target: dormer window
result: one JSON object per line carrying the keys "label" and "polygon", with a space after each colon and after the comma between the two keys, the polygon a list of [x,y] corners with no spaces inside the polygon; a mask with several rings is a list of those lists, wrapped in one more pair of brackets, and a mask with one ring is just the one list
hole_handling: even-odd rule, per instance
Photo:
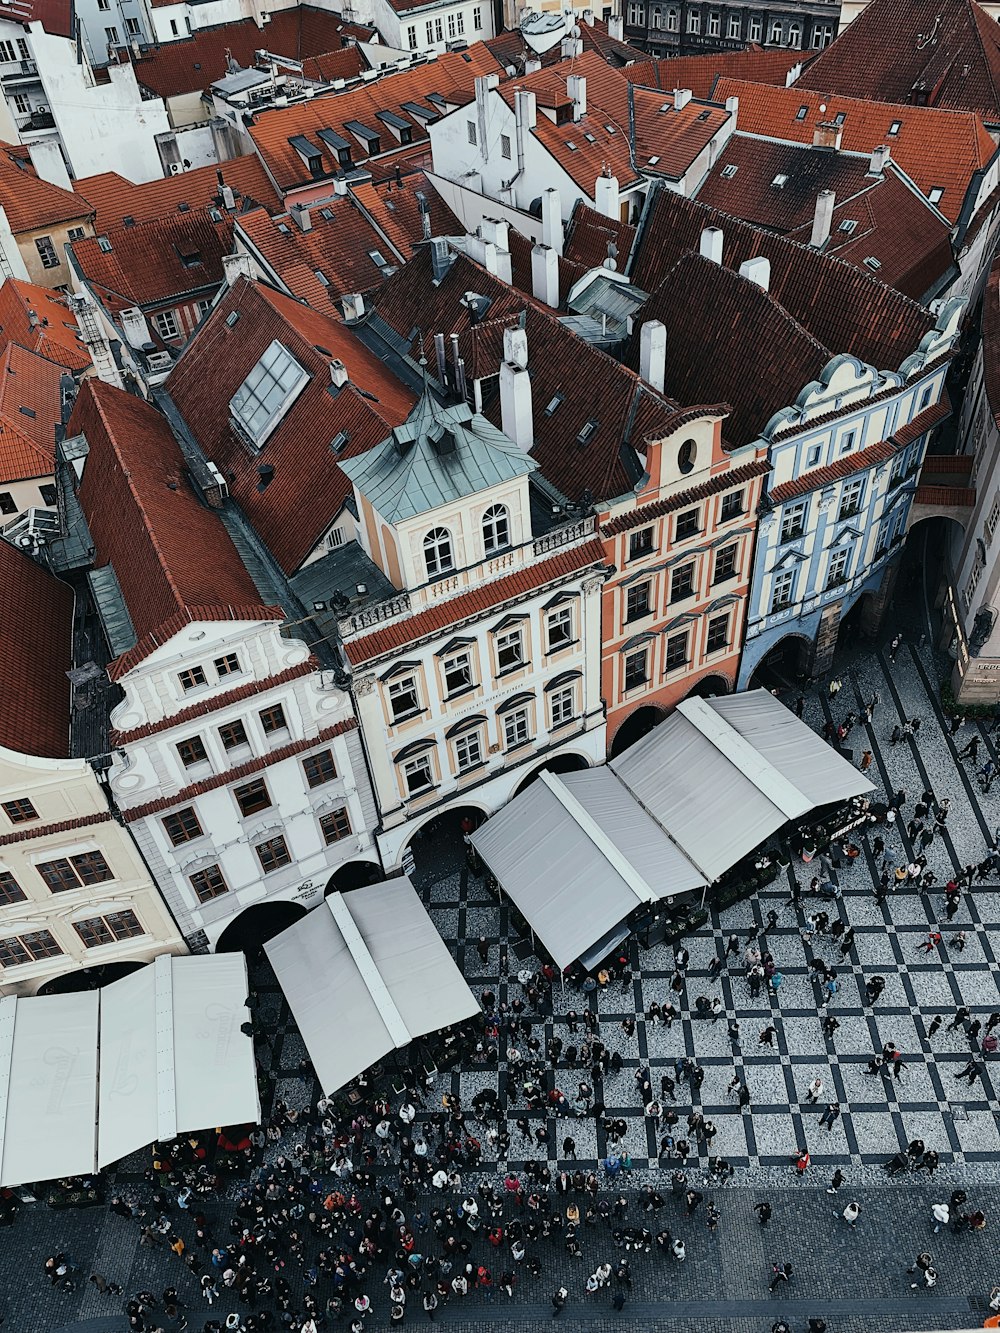
{"label": "dormer window", "polygon": [[308,373],[279,341],[274,340],[230,400],[230,412],[241,432],[256,449],[260,449],[268,437],[279,424],[309,379]]}
{"label": "dormer window", "polygon": [[428,579],[434,579],[455,569],[450,532],[442,528],[436,528],[428,532],[423,541],[424,557]]}
{"label": "dormer window", "polygon": [[496,505],[491,507],[484,513],[482,521],[484,548],[488,555],[510,545],[509,528],[509,516],[507,508],[502,505]]}

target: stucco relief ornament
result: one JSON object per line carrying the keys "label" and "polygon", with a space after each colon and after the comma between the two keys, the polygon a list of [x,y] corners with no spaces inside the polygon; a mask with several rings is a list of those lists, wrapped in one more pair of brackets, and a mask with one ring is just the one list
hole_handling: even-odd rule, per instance
{"label": "stucco relief ornament", "polygon": [[371,676],[356,678],[354,682],[354,691],[359,696],[367,696],[373,692],[375,685],[375,679]]}
{"label": "stucco relief ornament", "polygon": [[759,522],[759,532],[763,535],[768,535],[774,530],[777,520],[776,513],[772,510],[761,514]]}
{"label": "stucco relief ornament", "polygon": [[600,577],[592,577],[583,582],[582,588],[585,595],[590,595],[598,591],[603,587],[604,579]]}
{"label": "stucco relief ornament", "polygon": [[820,512],[825,513],[831,509],[834,503],[836,494],[834,488],[827,488],[821,492],[819,500],[819,508]]}

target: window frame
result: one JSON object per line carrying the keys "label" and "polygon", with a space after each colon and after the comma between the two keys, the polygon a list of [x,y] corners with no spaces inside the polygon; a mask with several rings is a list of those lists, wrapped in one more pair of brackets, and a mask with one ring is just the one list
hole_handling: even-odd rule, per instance
{"label": "window frame", "polygon": [[[690,629],[686,628],[667,636],[665,646],[664,673],[667,674],[687,666],[690,661]],[[681,656],[678,661],[675,656],[675,646],[681,641]]]}
{"label": "window frame", "polygon": [[652,578],[632,584],[625,589],[624,623],[628,624],[645,618],[654,612],[652,593]]}
{"label": "window frame", "polygon": [[[321,814],[319,821],[321,833],[324,839],[324,845],[329,846],[350,836],[354,832],[351,825],[349,812],[346,805]],[[346,827],[342,828],[341,821]],[[332,831],[335,836],[330,836]]]}
{"label": "window frame", "polygon": [[[576,688],[573,683],[552,691],[548,696],[550,720],[550,732],[560,729],[576,719],[577,714],[576,705]],[[562,715],[564,706],[568,703],[569,712],[566,716]]]}
{"label": "window frame", "polygon": [[278,339],[274,339],[248,373],[229,400],[229,412],[240,433],[256,451],[260,450],[277,427],[286,417],[292,406],[310,381],[310,374]]}
{"label": "window frame", "polygon": [[8,820],[13,825],[18,825],[35,821],[41,818],[33,802],[28,797],[16,797],[0,803],[0,807]]}
{"label": "window frame", "polygon": [[[572,605],[567,604],[552,609],[547,613],[545,629],[548,655],[561,651],[573,644],[575,631],[574,610]],[[554,622],[565,631],[565,635],[557,637],[553,635]]]}
{"label": "window frame", "polygon": [[243,668],[239,655],[235,652],[228,652],[213,660],[213,666],[219,679],[224,679],[232,675],[243,674]]}
{"label": "window frame", "polygon": [[12,905],[16,903],[27,901],[27,895],[12,871],[5,869],[0,869],[0,906]]}
{"label": "window frame", "polygon": [[[283,731],[289,731],[288,720],[283,706],[280,702],[268,705],[264,708],[259,710],[258,714],[264,734],[269,737]],[[280,715],[280,721],[273,720],[272,714]]]}
{"label": "window frame", "polygon": [[[292,858],[284,835],[279,833],[252,845],[258,860],[262,874],[267,875],[294,863]],[[271,864],[266,863],[271,860]]]}
{"label": "window frame", "polygon": [[[792,568],[777,571],[772,578],[769,603],[769,614],[776,614],[788,608],[793,603],[796,580],[796,570]],[[779,591],[787,585],[787,596],[779,598]]]}
{"label": "window frame", "polygon": [[452,742],[456,771],[459,776],[463,776],[482,767],[485,762],[485,754],[481,729],[477,727],[467,731],[454,738]]}
{"label": "window frame", "polygon": [[[695,595],[695,581],[696,563],[693,559],[684,563],[676,565],[670,570],[669,603],[673,605],[683,601]],[[678,588],[678,578],[682,575],[690,575],[686,588]]]}
{"label": "window frame", "polygon": [[[167,837],[173,847],[180,847],[205,835],[196,810],[194,806],[189,806],[163,816],[161,822]],[[182,836],[175,837],[170,826],[174,820],[176,832]],[[192,825],[197,828],[197,832],[191,831]]]}
{"label": "window frame", "polygon": [[[183,767],[188,768],[195,767],[200,764],[210,762],[207,749],[201,736],[197,734],[175,743],[175,749]],[[191,757],[184,757],[186,749]]]}
{"label": "window frame", "polygon": [[[724,546],[717,548],[714,555],[713,574],[713,585],[721,583],[739,577],[738,561],[739,549],[739,541],[734,541]],[[721,567],[724,557],[728,557],[726,569]]]}
{"label": "window frame", "polygon": [[779,543],[789,542],[801,538],[805,533],[805,524],[809,509],[809,500],[788,502],[783,508],[779,528]]}
{"label": "window frame", "polygon": [[504,734],[504,748],[506,752],[519,748],[532,740],[529,712],[527,705],[510,710],[502,715],[502,719]]}
{"label": "window frame", "polygon": [[[731,612],[728,610],[708,619],[706,630],[705,649],[706,656],[730,648],[729,639],[732,619]],[[713,643],[713,638],[717,638],[717,629],[722,626],[722,640]]]}
{"label": "window frame", "polygon": [[187,693],[195,689],[201,688],[207,685],[207,677],[203,668],[200,664],[177,672],[177,677],[183,691]]}
{"label": "window frame", "polygon": [[[227,753],[245,747],[249,747],[250,743],[245,724],[242,719],[238,718],[229,722],[220,724],[217,729],[220,742]],[[227,738],[227,733],[231,733],[237,727],[242,738],[238,739],[234,736]]]}
{"label": "window frame", "polygon": [[[419,685],[416,672],[410,672],[398,676],[387,683],[386,696],[391,722],[395,724],[421,713]],[[396,702],[407,697],[412,698],[412,705],[397,711]]]}
{"label": "window frame", "polygon": [[[496,631],[494,635],[498,675],[505,675],[516,670],[523,669],[527,663],[524,647],[524,635],[523,628],[519,625]],[[513,650],[516,641],[516,659],[505,664],[503,655]]]}
{"label": "window frame", "polygon": [[[432,761],[429,750],[399,763],[399,768],[405,793],[404,799],[415,799],[434,789],[435,785]],[[415,789],[409,780],[419,772],[426,772],[427,781]]]}
{"label": "window frame", "polygon": [[162,339],[166,340],[178,337],[180,333],[180,329],[175,311],[171,310],[153,312],[152,321],[157,332]]}
{"label": "window frame", "polygon": [[425,534],[422,541],[422,549],[427,580],[434,581],[455,572],[454,549],[451,532],[444,527],[434,527]]}
{"label": "window frame", "polygon": [[35,247],[43,268],[47,270],[51,270],[59,267],[61,261],[50,236],[35,237]]}
{"label": "window frame", "polygon": [[495,554],[510,547],[510,515],[508,507],[502,504],[491,505],[484,513],[481,522],[484,550],[487,555]]}
{"label": "window frame", "polygon": [[655,549],[655,524],[650,524],[633,531],[629,534],[628,562],[631,563],[645,558],[653,553]]}
{"label": "window frame", "polygon": [[[241,817],[245,819],[273,807],[273,803],[265,778],[258,777],[231,789],[233,797],[239,809]],[[248,799],[252,802],[262,794],[266,798],[262,804],[251,804],[248,809],[244,797],[240,793],[246,793],[251,791],[255,794]]]}
{"label": "window frame", "polygon": [[470,648],[462,648],[442,658],[442,671],[445,695],[448,698],[461,694],[474,687],[475,682],[472,664],[472,656]]}
{"label": "window frame", "polygon": [[[189,874],[188,879],[199,903],[202,905],[230,892],[229,887],[221,868],[217,862]],[[199,887],[199,881],[203,884],[204,889]]]}
{"label": "window frame", "polygon": [[[674,530],[675,541],[684,541],[701,534],[702,530],[700,523],[700,507],[693,507],[675,515]],[[693,516],[694,527],[688,527]]]}
{"label": "window frame", "polygon": [[864,494],[864,477],[850,479],[843,484],[838,507],[838,521],[843,521],[857,514],[862,509],[862,498]]}
{"label": "window frame", "polygon": [[312,790],[338,780],[339,775],[331,747],[310,755],[305,756],[302,761],[303,772],[308,789]]}
{"label": "window frame", "polygon": [[[623,693],[630,693],[649,684],[650,679],[649,664],[649,646],[648,644],[624,654],[622,678]],[[632,663],[641,662],[641,675],[632,675]]]}

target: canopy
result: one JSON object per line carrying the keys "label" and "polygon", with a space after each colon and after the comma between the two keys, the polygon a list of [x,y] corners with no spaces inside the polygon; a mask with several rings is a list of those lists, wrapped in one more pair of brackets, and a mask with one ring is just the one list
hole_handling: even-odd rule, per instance
{"label": "canopy", "polygon": [[0,999],[0,1185],[11,1186],[31,1181],[90,1174],[94,1171],[99,993],[91,992],[23,998],[11,996]]}
{"label": "canopy", "polygon": [[181,1133],[260,1120],[260,1110],[252,1039],[240,1029],[249,1020],[246,959],[241,953],[185,957],[159,956],[149,965],[101,990],[100,1112],[98,1162],[102,1167],[157,1139],[168,1140]]}
{"label": "canopy", "polygon": [[415,1038],[471,1017],[481,1010],[407,876],[402,876],[346,894],[330,894],[323,905],[264,945],[291,1008],[324,1092],[328,1095],[342,1087],[393,1049],[403,1047]]}
{"label": "canopy", "polygon": [[704,886],[707,881],[608,768],[603,767],[559,776],[546,772],[471,835],[471,841],[561,969],[569,965],[620,924],[640,905]]}

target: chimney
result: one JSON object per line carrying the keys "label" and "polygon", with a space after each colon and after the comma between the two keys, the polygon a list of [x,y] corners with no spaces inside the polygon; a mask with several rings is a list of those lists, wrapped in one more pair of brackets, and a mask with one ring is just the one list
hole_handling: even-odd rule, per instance
{"label": "chimney", "polygon": [[570,75],[567,79],[567,95],[573,103],[573,121],[579,121],[586,114],[587,104],[586,77],[579,75]]}
{"label": "chimney", "polygon": [[292,205],[291,212],[292,217],[302,232],[309,232],[312,228],[312,224],[311,215],[309,207],[303,204]]}
{"label": "chimney", "polygon": [[239,278],[243,277],[251,281],[255,281],[255,276],[252,261],[249,255],[242,253],[223,256],[224,281],[230,286],[234,285]]}
{"label": "chimney", "polygon": [[129,346],[137,350],[152,342],[148,326],[144,315],[138,307],[124,309],[120,312],[119,319],[126,340]]}
{"label": "chimney", "polygon": [[515,93],[515,116],[518,126],[529,130],[535,128],[537,121],[537,109],[536,98],[533,92],[518,89]]}
{"label": "chimney", "polygon": [[725,103],[725,110],[734,117],[738,116],[739,98],[736,94],[726,98]]}
{"label": "chimney", "polygon": [[767,258],[760,256],[744,261],[740,266],[739,275],[756,284],[765,292],[769,290],[770,270],[770,263]]}
{"label": "chimney", "polygon": [[593,27],[595,23],[595,17],[593,9],[588,8],[583,11],[582,16],[583,22],[587,24],[588,26]]}
{"label": "chimney", "polygon": [[346,196],[348,192],[348,186],[346,178],[342,175],[338,175],[333,179],[334,194],[341,196]]}
{"label": "chimney", "polygon": [[223,205],[226,210],[231,210],[235,209],[235,197],[233,189],[230,185],[223,184],[220,189]]}
{"label": "chimney", "polygon": [[558,256],[554,250],[543,245],[535,244],[531,251],[532,291],[535,298],[554,309],[559,308],[559,285]]}
{"label": "chimney", "polygon": [[624,41],[624,24],[622,15],[613,15],[607,19],[607,28],[609,37],[620,42]]}
{"label": "chimney", "polygon": [[620,221],[619,184],[617,177],[602,174],[595,182],[595,206],[597,211],[603,215],[616,221]]}
{"label": "chimney", "polygon": [[673,92],[674,106],[676,110],[680,110],[687,106],[692,99],[692,91],[688,89],[675,88]]}
{"label": "chimney", "polygon": [[450,253],[447,238],[441,237],[436,237],[431,240],[431,247],[433,278],[435,283],[440,283],[446,275],[450,267]]}
{"label": "chimney", "polygon": [[813,138],[813,147],[838,151],[841,146],[843,127],[835,122],[820,122],[814,127]]}
{"label": "chimney", "polygon": [[583,54],[583,45],[581,39],[570,34],[563,38],[561,44],[561,58],[564,60],[577,58]]}
{"label": "chimney", "polygon": [[665,325],[660,320],[647,320],[642,324],[640,332],[640,377],[655,389],[662,393],[664,389],[665,379],[666,331]]}
{"label": "chimney", "polygon": [[524,66],[524,71],[525,75],[530,75],[539,71],[542,67],[541,60],[536,56],[530,56],[525,59]]}
{"label": "chimney", "polygon": [[40,179],[69,191],[73,189],[58,142],[54,138],[30,144],[27,149],[36,174]]}
{"label": "chimney", "polygon": [[348,293],[341,298],[345,323],[351,324],[359,321],[365,316],[365,303],[363,295],[359,293]]}
{"label": "chimney", "polygon": [[559,192],[556,188],[549,188],[542,193],[542,243],[552,249],[558,254],[562,254],[563,242],[563,229],[561,215],[561,204]]}
{"label": "chimney", "polygon": [[483,241],[492,243],[498,251],[509,250],[509,223],[504,220],[489,218],[484,218],[479,226],[480,235]]}
{"label": "chimney", "polygon": [[813,248],[820,249],[825,246],[830,236],[836,199],[835,192],[828,190],[822,190],[817,196],[810,240],[810,244]]}
{"label": "chimney", "polygon": [[525,452],[530,452],[533,445],[533,410],[530,379],[527,367],[527,335],[523,329],[515,328],[504,331],[504,359],[500,368],[501,423],[503,432]]}
{"label": "chimney", "polygon": [[868,175],[873,176],[881,176],[884,172],[886,165],[890,159],[891,151],[890,147],[886,145],[882,145],[875,148],[871,154]]}
{"label": "chimney", "polygon": [[339,359],[333,359],[330,363],[330,374],[331,384],[338,388],[342,388],[349,382],[349,375],[345,364]]}
{"label": "chimney", "polygon": [[443,388],[447,385],[445,338],[443,333],[435,333],[434,338],[435,356],[438,382]]}
{"label": "chimney", "polygon": [[724,233],[720,228],[710,227],[702,229],[699,247],[701,256],[717,264],[722,265]]}

